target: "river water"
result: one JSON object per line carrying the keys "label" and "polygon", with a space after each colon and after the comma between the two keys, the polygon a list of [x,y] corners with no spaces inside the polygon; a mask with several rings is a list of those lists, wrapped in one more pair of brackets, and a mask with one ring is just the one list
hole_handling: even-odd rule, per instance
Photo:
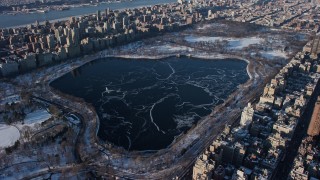
{"label": "river water", "polygon": [[221,103],[236,89],[238,85],[246,82],[249,78],[246,71],[247,62],[234,59],[212,60],[207,60],[183,57],[179,58],[173,57],[158,60],[136,59],[108,58],[96,60],[81,67],[52,82],[51,86],[65,93],[82,98],[89,103],[93,104],[100,118],[100,127],[98,135],[101,139],[130,150],[157,150],[165,148],[172,143],[175,137],[186,131],[201,118],[210,114],[213,107]]}
{"label": "river water", "polygon": [[0,15],[0,28],[4,28],[24,25],[32,23],[35,23],[37,19],[40,22],[47,20],[54,20],[63,18],[67,18],[72,16],[76,16],[95,13],[99,10],[103,11],[109,7],[110,9],[114,10],[118,9],[133,8],[158,4],[162,4],[176,2],[176,0],[134,0],[130,2],[115,3],[105,4],[100,4],[97,6],[91,6],[71,8],[70,10],[62,11],[50,11],[47,13],[24,14],[10,15]]}

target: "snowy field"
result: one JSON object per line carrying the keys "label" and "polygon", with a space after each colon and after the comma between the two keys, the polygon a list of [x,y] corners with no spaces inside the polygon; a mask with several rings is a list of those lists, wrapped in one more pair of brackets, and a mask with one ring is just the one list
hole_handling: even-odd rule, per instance
{"label": "snowy field", "polygon": [[170,51],[187,51],[192,52],[193,50],[192,48],[184,46],[178,46],[166,45],[162,45],[164,46],[150,47],[157,50],[158,51],[165,51],[163,52]]}
{"label": "snowy field", "polygon": [[233,38],[215,37],[211,37],[203,36],[199,37],[190,35],[190,36],[185,37],[185,41],[193,43],[198,42],[211,42],[213,43],[217,41],[224,41],[224,40],[228,42],[228,45],[230,49],[241,49],[249,46],[255,44],[260,44],[265,41],[264,40],[260,38],[256,37],[240,38]]}
{"label": "snowy field", "polygon": [[37,110],[26,115],[25,119],[24,120],[24,125],[26,125],[32,127],[37,123],[41,123],[47,120],[51,117],[51,114],[49,113],[44,109],[40,109],[38,110]]}
{"label": "snowy field", "polygon": [[214,23],[210,24],[207,24],[201,25],[196,28],[199,30],[205,30],[213,28],[222,28],[220,29],[225,28],[229,28],[229,26],[225,24],[219,23]]}
{"label": "snowy field", "polygon": [[20,138],[20,134],[18,129],[16,127],[2,124],[0,124],[0,149],[3,148],[8,147],[14,145],[15,142]]}
{"label": "snowy field", "polygon": [[196,42],[214,42],[219,40],[220,41],[224,40],[224,38],[220,37],[213,37],[203,36],[199,37],[191,36],[186,36],[185,39],[187,42],[195,43]]}
{"label": "snowy field", "polygon": [[288,58],[287,54],[285,52],[279,51],[268,51],[266,52],[261,52],[262,57],[269,59],[282,58],[286,59],[287,58]]}

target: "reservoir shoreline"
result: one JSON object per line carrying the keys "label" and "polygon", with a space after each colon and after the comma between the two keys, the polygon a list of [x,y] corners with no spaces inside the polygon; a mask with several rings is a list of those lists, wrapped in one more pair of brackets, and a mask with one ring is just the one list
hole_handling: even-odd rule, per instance
{"label": "reservoir shoreline", "polygon": [[[142,59],[147,62],[150,58],[150,60],[158,60],[156,61],[150,62],[153,64],[158,64],[158,62],[157,61],[162,61],[163,59],[166,65],[167,62],[170,63],[170,64],[174,62],[170,62],[174,59],[175,68],[179,68],[179,66],[181,65],[177,66],[179,63],[180,65],[179,58],[178,58],[175,56],[164,55],[154,56],[138,56],[140,57],[135,56],[134,58],[131,57],[115,56],[99,54],[99,53],[92,57],[96,57],[94,58],[90,58],[90,60],[85,63],[84,63],[73,68],[74,71],[75,69],[75,72],[80,71],[82,75],[78,77],[74,77],[72,78],[76,78],[79,80],[78,78],[83,79],[85,79],[89,69],[93,70],[92,68],[96,68],[98,66],[93,64],[85,68],[77,70],[76,68],[80,68],[84,65],[93,61],[99,60],[100,66],[112,63],[118,61],[118,60],[118,59],[110,59],[112,60],[108,62],[108,59],[102,59],[105,58],[122,58],[120,60],[126,60],[124,61],[119,63],[122,63],[129,65],[127,64],[135,64],[137,63],[141,65],[142,63],[142,65],[145,64],[138,60],[140,59]],[[102,108],[97,108],[102,104],[98,103],[101,99],[99,98],[101,98],[99,94],[100,91],[98,87],[98,90],[99,92],[97,92],[97,88],[93,88],[95,89],[92,93],[90,89],[90,91],[89,95],[85,95],[87,90],[86,90],[80,87],[83,86],[87,86],[92,83],[88,83],[81,81],[82,82],[81,84],[76,86],[77,87],[75,90],[71,90],[72,84],[69,89],[68,86],[62,86],[62,81],[64,85],[66,82],[70,82],[71,74],[70,74],[66,76],[63,75],[59,77],[64,77],[67,79],[61,79],[60,80],[58,76],[57,78],[59,80],[52,85],[51,83],[50,86],[60,91],[62,91],[62,93],[67,93],[67,95],[69,95],[85,99],[87,99],[86,102],[94,104],[96,111],[99,112],[99,118],[101,118],[106,122],[105,119],[106,121],[105,117],[103,118],[102,118],[102,114],[106,113],[105,112],[98,109]],[[248,81],[246,80],[243,83],[243,79],[239,82],[239,80],[236,80],[233,78],[227,80],[236,84],[229,86],[230,85],[227,86],[216,84],[209,85],[213,87],[211,87],[210,93],[214,93],[210,95],[206,95],[204,96],[209,96],[213,98],[213,95],[220,100],[215,100],[211,102],[211,100],[207,99],[209,104],[203,102],[205,102],[202,95],[201,97],[196,98],[198,102],[201,98],[202,99],[200,104],[207,104],[206,107],[208,106],[208,108],[212,110],[214,107],[222,103],[226,100],[225,97],[229,92],[231,89],[229,88],[235,89],[239,88],[237,86],[241,85],[246,82]],[[224,58],[217,56],[214,58],[208,56],[204,58],[203,57],[205,56],[198,56],[200,57],[193,55],[190,61],[191,63],[195,62],[197,65],[198,63],[202,64],[201,68],[204,64],[209,63],[211,63],[206,60],[218,60],[218,58],[220,62],[217,62],[217,68],[214,64],[210,65],[219,69],[221,69],[218,67],[224,67],[225,69],[225,66],[220,66],[222,65],[221,62],[222,61],[226,60],[233,68],[230,68],[236,70],[236,72],[240,70],[241,68],[239,67],[244,67],[245,69],[248,65],[246,60],[245,62],[247,63],[240,66],[237,66],[241,64],[235,63],[237,64],[232,63],[232,61],[237,62],[244,61],[239,59],[234,59],[234,57],[230,58]],[[174,118],[171,115],[164,119],[168,119],[165,121],[159,121],[162,118],[158,117],[160,115],[152,115],[158,118],[154,119],[157,120],[157,122],[153,123],[156,127],[158,123],[159,123],[163,125],[165,125],[165,127],[170,124],[172,125],[173,121],[170,119]],[[159,149],[165,149],[169,147],[172,142],[169,137],[172,137],[171,133],[167,134],[169,135],[163,135],[165,139],[162,140],[166,141],[170,141],[170,144],[166,145],[166,147],[162,147]],[[133,149],[134,150],[138,151],[143,150],[141,151],[149,150],[149,148],[145,149],[144,148],[143,149],[144,145],[140,147],[141,146],[135,146],[135,143]],[[180,55],[181,61],[181,62],[185,63],[189,63],[186,61],[190,55],[185,55],[187,56],[182,55],[181,57]],[[217,95],[216,89],[217,91],[216,86],[220,87],[217,89],[225,89],[227,94],[226,94],[218,95],[222,93],[220,91]],[[221,75],[221,78],[226,78],[231,75],[231,74],[227,72],[231,70],[227,70],[227,71],[222,73],[225,73]],[[202,120],[200,120],[210,114],[207,112],[206,114],[208,114],[205,116],[201,115],[199,116],[199,120],[197,120],[194,119],[194,123]],[[203,87],[196,88],[198,85],[194,84],[196,85],[192,85],[193,88],[195,86],[196,89],[194,89],[194,90],[203,92]],[[122,89],[123,88],[122,86],[117,88],[121,88],[121,94],[122,92],[122,91],[127,92],[131,92],[131,90],[124,88],[126,89]],[[160,94],[161,97],[164,98],[162,93],[169,93],[172,90],[170,90],[167,92],[167,90],[163,90]],[[201,79],[204,78],[205,78],[206,75],[209,75],[211,74],[208,70],[204,76],[200,75]],[[91,74],[92,78],[93,76],[95,80],[97,77],[99,80],[99,76],[98,76]],[[99,137],[104,137],[103,139],[104,141],[106,137],[115,137],[113,136],[106,136],[104,135]],[[153,147],[152,146],[151,151],[156,150],[160,150],[155,147]],[[249,78],[249,76],[246,76],[241,75],[243,78],[239,78],[241,79],[245,78],[243,77],[247,77],[246,79],[250,79]],[[132,59],[137,60],[139,61],[124,62],[127,61],[129,61]],[[106,83],[112,82],[107,79],[105,79]],[[99,82],[97,85],[96,82],[94,86],[99,86],[100,88]],[[158,107],[156,111],[155,112],[156,114],[159,110],[159,107]],[[79,91],[83,92],[79,94],[78,93],[74,93]],[[87,102],[88,98],[92,100],[92,101]],[[202,110],[199,112],[200,109],[195,111],[200,113]],[[150,123],[149,120],[150,119],[146,119],[147,122]],[[183,94],[177,93],[179,94],[178,97],[182,95]],[[191,105],[192,104],[196,102],[191,101]],[[158,80],[154,83],[158,84]],[[115,87],[111,88],[111,89],[115,90]],[[93,99],[89,98],[89,97],[93,96]],[[123,101],[127,102],[127,98]],[[155,99],[151,101],[153,104]],[[212,103],[215,103],[211,106],[212,105],[208,105]],[[147,130],[150,131],[154,131],[151,129]],[[158,89],[155,89],[151,91],[155,91]],[[163,106],[161,105],[160,105],[160,101],[158,106]],[[125,118],[125,123],[127,120],[127,118]],[[111,84],[117,84],[115,82]],[[232,94],[234,90],[232,90],[231,94]],[[190,98],[193,98],[193,96],[190,96]],[[159,65],[163,64],[164,63],[160,63]],[[187,83],[185,82],[180,85]],[[186,112],[185,109],[182,111]],[[211,75],[215,74],[213,70],[213,74]],[[61,87],[62,89],[59,88],[59,86]],[[102,67],[106,67],[108,66],[104,66]],[[163,76],[167,76],[166,74]],[[192,78],[191,81],[192,82],[193,81]],[[62,88],[63,87],[67,87],[66,88]],[[157,96],[154,98],[158,98]],[[190,125],[188,129],[191,127]],[[207,80],[203,81],[206,82]],[[237,85],[234,87],[232,86]],[[128,96],[131,97],[132,95]],[[99,101],[96,100],[100,99]],[[135,132],[134,128],[133,131]],[[97,71],[99,71],[98,68]],[[192,72],[191,70],[190,74]],[[171,76],[170,74],[169,78]],[[142,94],[144,93],[142,92],[141,92]],[[155,103],[158,104],[158,102]],[[122,116],[121,113],[120,116]],[[181,130],[182,129],[178,130],[181,131]],[[131,138],[133,137],[131,136],[130,136]],[[165,61],[168,60],[170,61]],[[95,69],[94,72],[96,71]],[[107,71],[109,70],[104,70]],[[172,92],[173,93],[176,91]],[[184,101],[186,100],[181,100]],[[166,123],[164,124],[161,123]],[[173,142],[175,141],[174,139]],[[162,100],[161,103],[162,104]]]}

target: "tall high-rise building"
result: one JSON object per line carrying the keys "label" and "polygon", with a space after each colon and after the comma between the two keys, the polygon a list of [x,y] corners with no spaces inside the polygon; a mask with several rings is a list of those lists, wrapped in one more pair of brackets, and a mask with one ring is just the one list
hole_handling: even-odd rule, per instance
{"label": "tall high-rise building", "polygon": [[234,154],[235,148],[233,145],[228,143],[224,141],[224,143],[223,141],[221,145],[222,151],[222,162],[225,163],[232,163],[233,158]]}
{"label": "tall high-rise building", "polygon": [[47,36],[47,40],[48,48],[50,49],[54,49],[55,48],[55,44],[54,35],[50,34],[48,35]]}
{"label": "tall high-rise building", "polygon": [[314,108],[311,120],[309,124],[308,130],[307,133],[309,136],[315,136],[320,135],[320,96],[319,96],[315,105]]}
{"label": "tall high-rise building", "polygon": [[101,19],[101,12],[102,11],[98,10],[96,15],[97,17],[97,21],[100,21]]}
{"label": "tall high-rise building", "polygon": [[185,3],[185,0],[178,0],[178,3],[181,4]]}
{"label": "tall high-rise building", "polygon": [[74,44],[74,45],[78,45],[80,42],[79,28],[74,28],[71,30],[72,40]]}
{"label": "tall high-rise building", "polygon": [[110,29],[110,25],[106,22],[104,22],[104,26],[103,27],[105,31],[108,31]]}
{"label": "tall high-rise building", "polygon": [[207,159],[207,155],[202,155],[202,157],[200,157],[197,159],[193,168],[193,175],[192,179],[195,180],[208,180],[212,178],[212,171],[213,171],[215,167],[215,163],[214,162]]}
{"label": "tall high-rise building", "polygon": [[76,19],[75,21],[75,17],[70,17],[69,21],[70,21],[71,24],[75,23]]}
{"label": "tall high-rise building", "polygon": [[125,16],[125,18],[124,16],[122,21],[123,25],[123,28],[127,27],[128,23],[129,25],[128,19],[129,18]]}
{"label": "tall high-rise building", "polygon": [[212,177],[216,180],[223,180],[225,175],[225,170],[223,166],[221,165],[220,165],[215,169],[214,173],[214,177]]}
{"label": "tall high-rise building", "polygon": [[237,166],[235,167],[240,167],[242,164],[243,160],[245,156],[246,151],[245,146],[239,143],[236,143],[235,145],[235,149],[233,159],[233,165]]}
{"label": "tall high-rise building", "polygon": [[318,57],[319,52],[320,54],[320,36],[316,36],[316,38],[315,36],[312,42],[311,51],[311,55],[310,57],[314,59],[317,59]]}
{"label": "tall high-rise building", "polygon": [[212,10],[208,10],[208,18],[211,18],[212,14]]}
{"label": "tall high-rise building", "polygon": [[66,42],[67,46],[71,46],[73,43],[72,44],[72,40],[71,36],[67,36],[66,38]]}
{"label": "tall high-rise building", "polygon": [[243,126],[247,126],[252,122],[253,118],[254,110],[252,106],[251,107],[251,103],[248,103],[248,106],[244,108],[242,113],[241,116],[240,125]]}
{"label": "tall high-rise building", "polygon": [[106,8],[108,9],[105,9],[105,16],[108,16],[110,13],[110,8]]}

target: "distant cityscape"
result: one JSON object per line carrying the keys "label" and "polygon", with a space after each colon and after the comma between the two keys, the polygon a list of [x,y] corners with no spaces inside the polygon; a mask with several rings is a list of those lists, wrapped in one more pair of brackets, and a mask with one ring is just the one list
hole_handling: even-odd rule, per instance
{"label": "distant cityscape", "polygon": [[[305,21],[310,18],[313,19],[319,18],[319,13],[315,8],[316,2],[315,0],[307,5],[298,1],[289,2],[284,4],[280,2],[283,7],[282,9],[278,8],[279,3],[269,3],[265,5],[256,5],[250,2],[249,4],[241,3],[239,8],[234,9],[230,8],[220,11],[212,12],[212,8],[217,5],[224,6],[228,3],[229,5],[237,7],[238,3],[233,1],[221,3],[207,2],[197,2],[190,4],[198,9],[195,12],[187,10],[189,5],[184,3],[164,5],[123,11],[115,11],[107,9],[103,12],[98,11],[96,14],[77,18],[71,17],[69,21],[56,22],[52,23],[48,22],[41,24],[38,22],[27,27],[4,29],[1,30],[1,36],[0,47],[2,47],[0,73],[4,76],[15,74],[56,62],[69,58],[73,58],[89,52],[96,51],[119,44],[127,43],[156,33],[176,30],[185,26],[188,26],[206,19],[211,20],[223,18],[227,20],[242,22],[249,22],[272,27],[280,27],[284,29],[292,29],[309,32],[319,32],[319,26],[318,21]],[[246,7],[253,6],[257,7],[251,9]],[[271,9],[272,5],[276,8]]]}
{"label": "distant cityscape", "polygon": [[[13,6],[14,7],[19,7],[21,10],[27,7],[28,5],[33,4],[42,5],[40,4],[46,5],[62,4],[66,3],[65,4],[90,3],[108,2],[112,2],[116,0],[99,1],[99,0],[90,1],[92,0],[73,0],[69,1],[61,0],[1,0],[0,2],[0,6],[7,7]],[[22,6],[22,8],[20,7],[18,6]],[[120,0],[119,1],[120,3]]]}
{"label": "distant cityscape", "polygon": [[[88,178],[123,179],[150,179],[237,180],[284,179],[311,180],[320,179],[319,139],[320,131],[320,0],[247,1],[233,0],[179,0],[175,3],[163,4],[146,7],[121,10],[107,9],[88,15],[67,18],[68,20],[36,22],[25,27],[6,28],[0,29],[0,71],[1,75],[0,92],[0,135],[9,139],[0,144],[0,178],[46,178],[50,175],[65,178],[78,177],[82,179]],[[211,60],[217,53],[219,57],[236,57],[249,63],[246,70],[250,79],[212,109],[211,114],[193,125],[189,130],[175,138],[173,142],[168,148],[157,151],[128,151],[111,143],[104,142],[97,136],[100,125],[97,109],[83,99],[69,95],[51,87],[50,83],[71,71],[75,77],[80,73],[76,68],[100,58],[113,57],[161,59],[170,56],[204,57]],[[278,32],[280,36],[295,34],[297,36],[288,36],[291,44],[279,45],[281,40],[269,38],[269,44],[257,45],[265,40],[258,34]],[[50,1],[1,1],[0,6],[13,6],[13,11],[23,11],[18,6],[33,3],[46,3]],[[243,27],[257,28],[247,41],[239,41],[245,37]],[[165,38],[171,36],[182,37],[190,32],[197,36],[187,36],[190,41]],[[227,24],[243,24],[238,31],[229,29]],[[199,30],[208,28],[212,24],[220,30],[205,32]],[[260,55],[264,52],[272,52],[275,58],[266,58]],[[153,103],[150,112],[151,122],[161,131],[152,118]],[[228,48],[231,42],[236,42],[239,47]],[[167,78],[174,74],[175,70],[168,64],[172,72]],[[113,93],[108,88],[104,87],[107,94]],[[240,51],[250,52],[248,56]],[[202,83],[195,86],[203,88]],[[164,40],[165,44],[157,48]],[[36,152],[35,147],[42,149]],[[126,84],[123,77],[121,83]],[[298,45],[299,51],[294,50]],[[214,39],[211,43],[209,37]]]}

